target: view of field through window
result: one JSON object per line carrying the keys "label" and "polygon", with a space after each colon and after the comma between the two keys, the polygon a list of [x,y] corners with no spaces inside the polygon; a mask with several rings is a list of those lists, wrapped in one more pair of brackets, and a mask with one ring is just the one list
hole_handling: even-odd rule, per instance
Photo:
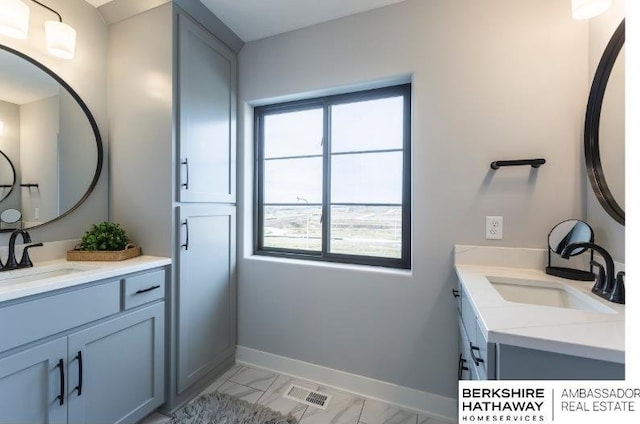
{"label": "view of field through window", "polygon": [[[332,210],[330,248],[330,252],[357,255],[364,255],[393,258],[401,258],[401,208],[396,206],[381,207],[377,206],[333,206]],[[322,242],[321,206],[271,206],[265,208],[264,239],[264,246],[297,250],[320,251]]]}
{"label": "view of field through window", "polygon": [[261,246],[266,249],[314,254],[328,254],[401,259],[403,254],[403,211],[405,172],[405,95],[396,94],[358,98],[347,101],[313,101],[290,107],[277,107],[262,116],[261,216]]}

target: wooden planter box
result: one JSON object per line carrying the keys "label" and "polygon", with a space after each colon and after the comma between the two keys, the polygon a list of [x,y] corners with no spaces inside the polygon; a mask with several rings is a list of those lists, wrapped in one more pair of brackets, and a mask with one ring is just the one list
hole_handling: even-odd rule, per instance
{"label": "wooden planter box", "polygon": [[141,247],[132,245],[120,251],[93,251],[73,250],[67,251],[67,260],[72,261],[121,261],[142,255]]}

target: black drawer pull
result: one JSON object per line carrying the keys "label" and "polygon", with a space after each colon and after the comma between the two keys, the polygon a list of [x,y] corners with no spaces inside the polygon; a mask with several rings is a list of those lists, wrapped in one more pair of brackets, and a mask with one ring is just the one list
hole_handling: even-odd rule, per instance
{"label": "black drawer pull", "polygon": [[459,290],[455,289],[452,289],[452,293],[454,297],[455,298],[456,298],[460,297],[460,293]]}
{"label": "black drawer pull", "polygon": [[466,365],[467,360],[462,357],[462,352],[459,357],[458,372],[458,380],[462,380],[462,373],[463,371],[467,371],[470,369],[469,368],[464,366],[465,363]]}
{"label": "black drawer pull", "polygon": [[150,287],[146,289],[141,289],[135,292],[135,294],[140,294],[144,293],[157,289],[161,287],[160,285],[156,285],[151,287]]}
{"label": "black drawer pull", "polygon": [[77,392],[78,396],[82,396],[83,375],[83,366],[82,353],[83,352],[79,351],[74,359],[79,361],[78,362],[79,378],[78,385],[73,389],[78,391]]}
{"label": "black drawer pull", "polygon": [[474,346],[470,341],[469,343],[471,352],[471,356],[476,366],[479,366],[480,363],[484,363],[484,359],[479,357],[476,357],[475,355],[475,351],[480,351],[480,347],[476,346]]}
{"label": "black drawer pull", "polygon": [[60,359],[56,367],[59,368],[60,376],[60,394],[55,398],[59,400],[59,402],[60,406],[64,405],[65,385],[65,381],[64,364],[63,359]]}

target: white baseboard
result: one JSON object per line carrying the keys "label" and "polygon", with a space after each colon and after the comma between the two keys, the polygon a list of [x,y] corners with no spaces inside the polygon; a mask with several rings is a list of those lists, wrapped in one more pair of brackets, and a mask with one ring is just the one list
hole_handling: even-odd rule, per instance
{"label": "white baseboard", "polygon": [[252,365],[285,374],[309,380],[348,391],[359,395],[393,404],[405,409],[454,422],[457,421],[457,400],[439,395],[421,391],[374,379],[326,367],[241,346],[237,346],[236,355],[236,361],[243,364]]}

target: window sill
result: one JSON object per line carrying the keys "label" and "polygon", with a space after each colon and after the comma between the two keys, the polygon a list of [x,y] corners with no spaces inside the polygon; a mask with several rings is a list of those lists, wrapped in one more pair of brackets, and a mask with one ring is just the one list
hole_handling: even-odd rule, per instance
{"label": "window sill", "polygon": [[333,262],[311,260],[287,258],[252,254],[242,258],[246,261],[253,262],[260,262],[302,267],[316,268],[321,269],[329,269],[341,271],[351,271],[363,273],[383,274],[401,277],[412,277],[413,273],[411,269],[390,268],[379,266],[352,264],[348,264]]}

